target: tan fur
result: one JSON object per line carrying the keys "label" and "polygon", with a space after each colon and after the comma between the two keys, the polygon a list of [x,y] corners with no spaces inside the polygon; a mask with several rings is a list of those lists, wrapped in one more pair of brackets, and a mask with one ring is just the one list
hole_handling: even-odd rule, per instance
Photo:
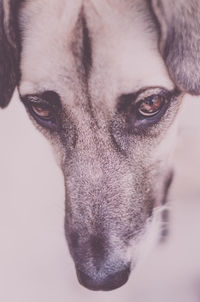
{"label": "tan fur", "polygon": [[[172,167],[171,158],[176,138],[176,118],[184,92],[198,93],[198,85],[191,86],[192,81],[188,78],[185,66],[182,73],[176,70],[176,64],[179,60],[169,50],[166,56],[166,45],[173,36],[169,34],[171,28],[169,22],[171,15],[166,4],[161,1],[129,0],[79,0],[75,1],[55,0],[31,0],[22,2],[19,8],[18,21],[21,43],[19,71],[20,77],[18,85],[19,94],[23,100],[29,95],[38,95],[47,91],[55,91],[61,100],[59,120],[61,124],[59,130],[51,131],[35,119],[27,108],[34,125],[47,137],[53,146],[58,163],[64,174],[66,200],[65,229],[70,251],[76,266],[79,281],[90,289],[112,289],[127,281],[129,266],[134,267],[142,256],[141,250],[146,250],[145,242],[151,242],[152,235],[154,228],[153,212],[165,202],[170,181]],[[124,107],[128,106],[128,101],[123,103],[123,98],[131,95],[136,97],[134,105],[149,96],[157,94],[161,90],[173,94],[169,107],[160,119],[146,128],[136,127],[136,122],[145,124],[144,120],[137,118],[133,128],[131,121],[131,106],[127,112],[119,109],[122,101]],[[6,28],[10,17],[7,13],[8,1],[4,1]],[[178,49],[182,51],[185,46],[183,39],[179,39]],[[178,11],[186,6],[180,0],[176,7]],[[121,279],[120,274],[125,276],[124,280],[115,280],[116,275]],[[183,23],[181,18],[178,19],[179,30]],[[190,28],[186,23],[186,33]],[[193,0],[191,7],[197,2]],[[174,18],[171,23],[175,27]]]}

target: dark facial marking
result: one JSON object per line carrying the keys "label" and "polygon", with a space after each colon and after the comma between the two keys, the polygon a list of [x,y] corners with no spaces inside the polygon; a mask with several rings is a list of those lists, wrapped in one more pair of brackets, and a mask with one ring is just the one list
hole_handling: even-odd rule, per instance
{"label": "dark facial marking", "polygon": [[169,189],[173,180],[174,174],[174,173],[175,172],[171,171],[167,179],[166,180],[165,185],[163,198],[161,204],[164,205],[167,203],[167,198]]}
{"label": "dark facial marking", "polygon": [[[161,243],[165,242],[168,237],[169,231],[169,209],[165,209],[162,213],[161,219],[162,221],[162,227],[160,235],[160,240],[159,238],[160,243]],[[164,193],[163,199],[161,203],[162,205],[166,204],[168,200],[167,199],[169,189],[173,180],[174,173],[175,172],[171,171],[167,179],[166,180],[165,184]]]}
{"label": "dark facial marking", "polygon": [[162,219],[162,224],[160,236],[159,241],[160,243],[164,243],[168,237],[169,233],[169,218],[170,220],[169,214],[170,214],[168,209],[166,209],[162,212],[161,221]]}
{"label": "dark facial marking", "polygon": [[81,76],[81,79],[85,85],[87,82],[89,74],[92,64],[92,52],[91,41],[88,28],[83,9],[81,9],[77,22],[74,29],[73,38],[71,45],[72,52],[75,59],[77,71],[79,76]]}
{"label": "dark facial marking", "polygon": [[86,20],[83,14],[82,21],[82,30],[83,40],[82,57],[82,61],[85,71],[86,76],[88,79],[90,68],[91,70],[92,62],[92,55],[91,40],[89,34],[89,32],[87,26]]}
{"label": "dark facial marking", "polygon": [[78,77],[80,81],[82,90],[82,94],[86,97],[87,101],[87,105],[85,108],[86,110],[90,115],[94,121],[96,126],[98,127],[98,124],[93,112],[91,97],[88,88],[88,79],[90,75],[90,71],[92,66],[92,44],[90,35],[89,30],[87,26],[86,17],[85,17],[83,8],[82,8],[79,14],[79,16],[76,24],[74,29],[73,38],[71,44],[71,50],[75,60],[76,68]]}

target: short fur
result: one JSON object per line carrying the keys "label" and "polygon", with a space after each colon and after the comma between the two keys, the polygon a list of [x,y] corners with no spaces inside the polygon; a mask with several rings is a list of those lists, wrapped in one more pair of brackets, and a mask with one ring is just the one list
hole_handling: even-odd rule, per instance
{"label": "short fur", "polygon": [[[130,271],[137,263],[140,256],[145,253],[144,239],[151,229],[153,213],[156,208],[161,206],[166,202],[168,189],[172,178],[171,156],[176,136],[176,118],[184,92],[200,94],[199,50],[199,20],[200,14],[198,1],[193,0],[188,3],[183,0],[178,0],[175,5],[172,1],[151,0],[82,0],[72,1],[40,0],[18,1],[0,0],[0,104],[2,108],[7,105],[16,86],[34,124],[47,138],[52,144],[64,176],[66,193],[65,232],[71,254],[74,260],[79,281],[88,288],[96,290],[109,290],[119,287],[127,281]],[[164,115],[156,122],[148,126],[136,127],[131,115],[133,103],[147,96],[147,91],[152,90],[154,94],[161,89],[167,90],[172,99]],[[27,101],[29,96],[41,99],[47,98],[48,102],[55,102],[57,126],[55,129],[48,129],[34,118]]]}

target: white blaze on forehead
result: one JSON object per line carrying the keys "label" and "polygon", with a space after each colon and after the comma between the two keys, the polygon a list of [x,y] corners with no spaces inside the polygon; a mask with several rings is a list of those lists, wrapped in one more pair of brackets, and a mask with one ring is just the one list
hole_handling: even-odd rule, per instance
{"label": "white blaze on forehead", "polygon": [[71,48],[71,42],[74,33],[74,29],[82,8],[83,8],[91,41],[92,49],[92,66],[89,83],[90,92],[93,98],[97,102],[106,102],[112,108],[116,102],[116,98],[121,94],[134,92],[143,87],[154,86],[163,86],[169,89],[173,89],[173,85],[168,76],[165,66],[157,48],[158,35],[146,2],[142,0],[131,1],[127,0],[122,1],[118,0],[78,0],[74,1],[56,0],[35,0],[26,2],[21,11],[21,23],[23,28],[22,59],[21,65],[22,77],[21,93],[30,93],[30,87],[37,87],[43,89],[55,89],[62,95],[69,96],[63,101],[72,103],[75,98],[73,94],[73,88],[80,90],[76,72],[76,67]]}

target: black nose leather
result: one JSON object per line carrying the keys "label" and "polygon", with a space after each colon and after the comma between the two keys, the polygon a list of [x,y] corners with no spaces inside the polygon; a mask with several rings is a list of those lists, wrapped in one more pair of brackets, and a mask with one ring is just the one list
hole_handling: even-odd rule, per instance
{"label": "black nose leather", "polygon": [[103,279],[101,278],[92,278],[90,277],[86,274],[78,270],[77,271],[77,276],[80,283],[80,284],[89,289],[94,290],[101,290],[106,291],[113,290],[120,287],[121,286],[126,283],[129,277],[130,271],[130,267],[128,267],[126,268],[113,274],[109,275]]}

